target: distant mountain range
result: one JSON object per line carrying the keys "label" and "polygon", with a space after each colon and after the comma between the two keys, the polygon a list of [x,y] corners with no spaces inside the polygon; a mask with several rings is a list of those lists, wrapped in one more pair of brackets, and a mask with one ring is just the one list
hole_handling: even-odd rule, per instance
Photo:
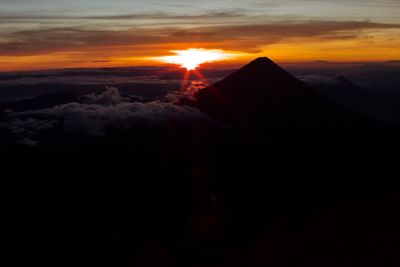
{"label": "distant mountain range", "polygon": [[354,83],[345,77],[341,76],[336,76],[338,77],[312,80],[305,78],[305,81],[320,92],[334,99],[350,108],[369,115],[370,116],[383,121],[396,124],[400,124],[400,97],[399,95],[376,91],[370,91]]}

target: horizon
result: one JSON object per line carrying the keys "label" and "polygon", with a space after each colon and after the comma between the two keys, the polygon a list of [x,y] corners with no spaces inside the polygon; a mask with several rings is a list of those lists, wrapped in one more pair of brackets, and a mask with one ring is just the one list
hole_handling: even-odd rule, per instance
{"label": "horizon", "polygon": [[0,54],[1,71],[34,70],[70,68],[119,67],[127,66],[155,65],[154,57],[172,56],[174,50],[185,50],[191,48],[217,49],[236,56],[226,60],[220,64],[234,64],[238,66],[264,54],[278,63],[291,62],[299,63],[319,60],[341,62],[368,62],[400,60],[400,53],[397,49],[400,45],[400,19],[397,15],[400,10],[400,4],[394,0],[374,1],[344,0],[332,2],[305,0],[265,1],[249,0],[240,2],[224,0],[187,4],[179,0],[169,1],[132,1],[120,0],[111,2],[86,0],[82,1],[71,0],[67,3],[60,1],[39,0],[34,3],[27,0],[3,1],[0,16],[1,25]]}
{"label": "horizon", "polygon": [[[368,61],[370,60],[362,61],[345,61],[323,60],[297,61],[284,61],[274,60],[267,56],[260,55],[256,57],[234,62],[228,61],[207,62],[199,65],[196,69],[238,69],[259,58],[263,58],[265,57],[277,64],[285,67],[310,65],[314,66],[323,65],[335,65],[339,66],[354,65],[383,64],[396,64],[400,63],[400,60],[384,60]],[[80,66],[45,68],[31,68],[23,69],[25,68],[11,69],[0,69],[0,74],[15,73],[24,73],[48,71],[76,70],[95,69],[112,69],[135,68],[171,68],[185,70],[185,68],[177,64],[159,62],[155,65],[153,61],[152,64],[125,65],[89,66]]]}

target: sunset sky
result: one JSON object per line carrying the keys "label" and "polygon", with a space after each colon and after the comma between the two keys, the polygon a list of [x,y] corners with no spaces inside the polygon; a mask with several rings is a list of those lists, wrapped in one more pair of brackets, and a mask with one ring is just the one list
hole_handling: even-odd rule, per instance
{"label": "sunset sky", "polygon": [[0,0],[0,71],[77,67],[94,67],[140,65],[151,65],[158,64],[153,57],[172,55],[171,50],[194,48],[221,49],[236,56],[224,63],[240,63],[259,56],[267,56],[281,62],[295,62],[319,60],[340,61],[379,61],[400,59],[400,0],[273,0],[209,0],[195,1],[173,0],[148,0],[144,1],[126,0]]}

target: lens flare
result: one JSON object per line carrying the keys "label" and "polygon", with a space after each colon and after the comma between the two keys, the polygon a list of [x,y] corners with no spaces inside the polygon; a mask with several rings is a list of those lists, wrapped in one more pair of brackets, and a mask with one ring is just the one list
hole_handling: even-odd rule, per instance
{"label": "lens flare", "polygon": [[176,50],[170,51],[177,55],[171,56],[166,56],[158,58],[162,61],[173,64],[178,64],[185,68],[189,71],[191,70],[195,70],[199,65],[203,63],[226,59],[230,55],[221,50],[215,50],[197,49],[191,48],[193,49],[181,50]]}

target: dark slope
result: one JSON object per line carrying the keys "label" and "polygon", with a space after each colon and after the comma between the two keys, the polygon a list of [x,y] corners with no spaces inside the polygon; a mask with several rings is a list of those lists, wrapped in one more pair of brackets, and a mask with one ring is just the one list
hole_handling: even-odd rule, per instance
{"label": "dark slope", "polygon": [[267,58],[258,58],[221,81],[199,92],[193,105],[229,126],[226,131],[222,132],[215,151],[216,176],[221,185],[232,197],[233,201],[240,199],[239,205],[246,201],[239,197],[245,195],[250,199],[244,210],[248,210],[250,206],[254,206],[254,214],[268,203],[280,203],[269,209],[298,204],[306,206],[321,196],[338,196],[345,192],[376,190],[397,186],[397,181],[391,180],[392,165],[398,146],[398,131],[386,126],[363,114],[348,108],[334,99],[321,93],[294,77]]}
{"label": "dark slope", "polygon": [[320,92],[333,98],[347,107],[363,113],[382,121],[396,124],[400,124],[400,97],[396,95],[387,93],[370,91],[355,84],[343,76],[340,76],[326,82],[316,82],[315,84],[311,83],[311,86]]}
{"label": "dark slope", "polygon": [[306,127],[317,128],[342,126],[353,127],[374,123],[370,119],[346,108],[332,99],[316,91],[284,70],[264,56],[253,61],[228,77],[213,85],[200,91],[196,96],[195,106],[214,117],[225,122],[235,124],[241,127],[272,128],[279,128]]}

